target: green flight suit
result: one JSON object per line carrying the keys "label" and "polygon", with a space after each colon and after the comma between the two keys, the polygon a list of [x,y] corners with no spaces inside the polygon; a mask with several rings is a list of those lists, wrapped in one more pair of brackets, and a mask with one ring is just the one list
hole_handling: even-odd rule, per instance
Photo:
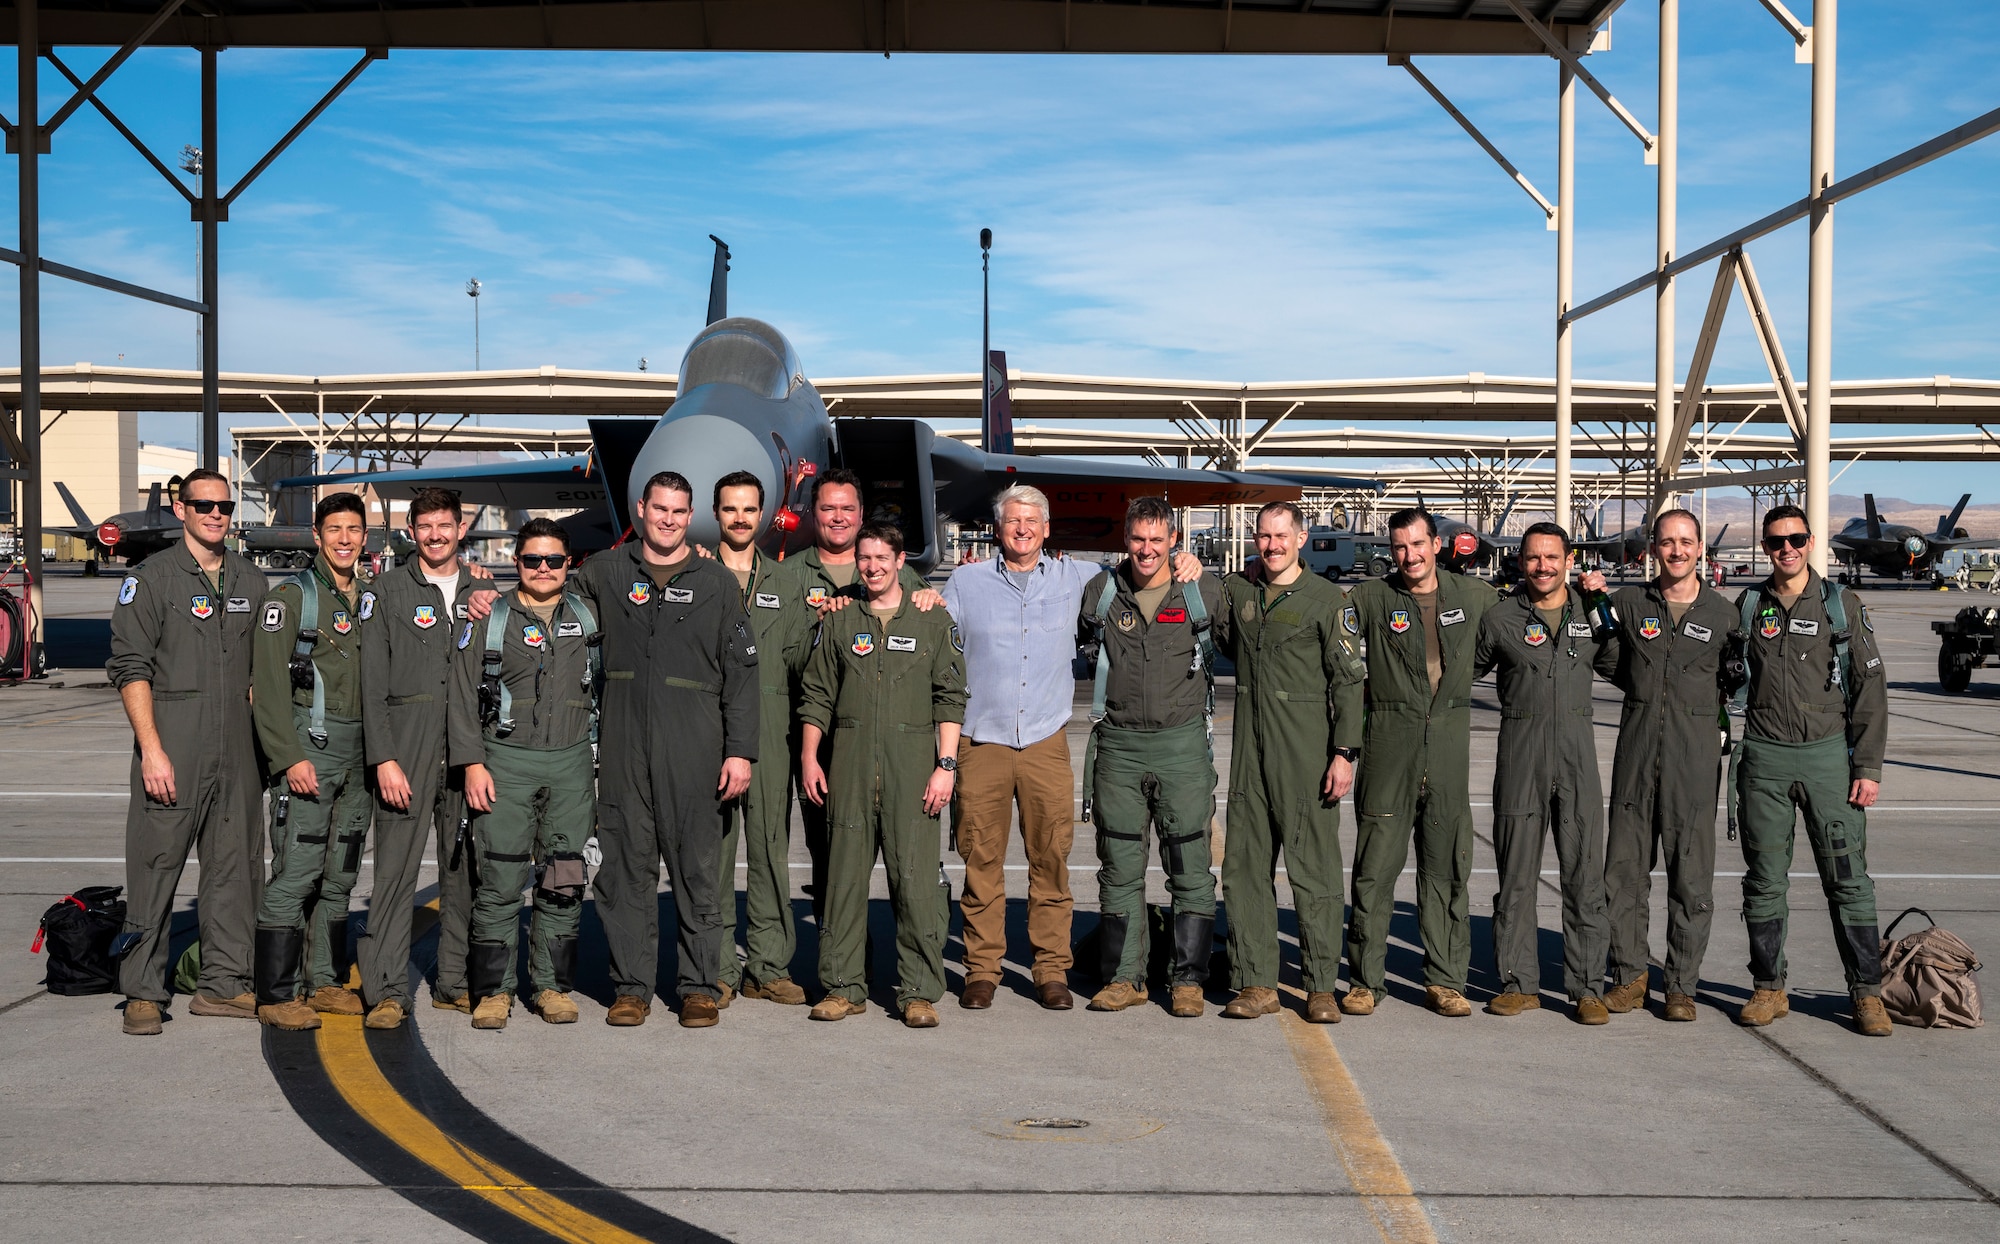
{"label": "green flight suit", "polygon": [[1622,588],[1611,598],[1619,620],[1617,640],[1598,669],[1625,693],[1612,773],[1608,838],[1605,849],[1605,883],[1611,934],[1608,975],[1617,987],[1647,974],[1649,962],[1650,872],[1656,861],[1664,860],[1668,896],[1664,991],[1695,997],[1712,923],[1721,737],[1719,671],[1739,615],[1726,598],[1704,584],[1678,625],[1656,582]]}
{"label": "green flight suit", "polygon": [[[1866,813],[1848,802],[1853,780],[1880,781],[1887,730],[1886,673],[1868,615],[1856,594],[1810,573],[1806,588],[1789,610],[1771,593],[1768,580],[1738,597],[1753,601],[1747,648],[1750,679],[1742,754],[1735,776],[1745,863],[1743,915],[1749,930],[1752,976],[1758,988],[1784,989],[1788,875],[1793,856],[1796,818],[1801,812],[1828,907],[1851,996],[1880,996],[1881,958],[1873,884],[1866,867]],[[1835,635],[1821,592],[1842,591],[1850,641],[1850,668],[1836,676]]]}
{"label": "green flight suit", "polygon": [[566,993],[573,987],[585,880],[583,846],[592,834],[595,771],[592,747],[594,693],[588,631],[573,596],[559,601],[547,622],[525,607],[516,591],[502,598],[507,606],[499,674],[511,697],[506,717],[483,723],[479,698],[490,627],[497,616],[460,624],[450,712],[450,764],[455,767],[486,765],[496,787],[491,811],[472,815],[477,871],[468,954],[469,991],[475,997],[516,993],[516,962],[522,893],[533,875],[535,886],[529,941],[530,998],[545,989]]}
{"label": "green flight suit", "polygon": [[365,1002],[371,1006],[392,998],[409,1010],[409,968],[415,895],[426,846],[434,846],[438,878],[439,917],[435,992],[440,999],[454,1000],[466,994],[465,960],[472,901],[472,856],[460,834],[466,815],[462,784],[446,762],[454,646],[472,595],[494,587],[491,579],[473,579],[461,565],[455,601],[446,601],[440,588],[425,577],[421,558],[414,555],[374,580],[361,598],[364,744],[370,775],[385,761],[397,762],[412,792],[406,809],[391,808],[376,792],[374,811],[374,882],[366,929],[356,948]]}
{"label": "green flight suit", "polygon": [[[359,596],[368,583],[358,569],[349,593],[335,589],[331,570],[322,553],[307,571],[281,581],[263,595],[253,639],[254,717],[270,783],[272,865],[256,920],[260,929],[305,929],[303,978],[307,993],[328,985],[346,986],[348,901],[357,876],[371,810],[366,776],[362,721]],[[310,656],[318,688],[296,686],[289,665],[303,629],[318,631]],[[286,771],[299,761],[310,761],[318,777],[317,795],[291,793]],[[303,575],[316,578],[317,618],[302,618]],[[321,737],[316,737],[313,719],[316,694],[322,701]]]}
{"label": "green flight suit", "polygon": [[940,722],[962,722],[967,701],[961,637],[946,610],[917,611],[906,595],[896,613],[885,620],[861,604],[823,620],[801,678],[800,716],[832,737],[832,767],[827,770],[828,855],[819,972],[825,990],[858,1003],[866,1001],[865,958],[871,873],[878,851],[884,863],[896,926],[899,1006],[917,998],[935,1004],[945,993],[942,952],[949,926],[949,891],[944,883],[939,818],[924,812],[924,793],[939,756],[936,728]]}
{"label": "green flight suit", "polygon": [[1537,900],[1544,843],[1553,836],[1559,867],[1565,992],[1572,1001],[1601,996],[1609,936],[1604,887],[1604,803],[1594,739],[1593,673],[1605,649],[1616,642],[1612,630],[1597,631],[1574,590],[1566,593],[1559,619],[1553,624],[1532,604],[1525,587],[1499,600],[1481,619],[1474,657],[1475,674],[1495,671],[1501,717],[1493,779],[1494,844],[1499,882],[1493,904],[1493,944],[1502,991],[1534,995],[1540,991]]}
{"label": "green flight suit", "polygon": [[1363,732],[1362,691],[1365,673],[1354,638],[1340,627],[1345,593],[1316,574],[1302,573],[1269,601],[1265,585],[1236,574],[1226,580],[1228,624],[1217,631],[1237,669],[1222,881],[1227,911],[1232,988],[1277,987],[1280,957],[1274,871],[1282,850],[1297,917],[1304,988],[1309,992],[1332,992],[1338,978],[1344,903],[1339,836],[1339,801],[1324,799],[1321,788],[1336,747],[1359,748]]}
{"label": "green flight suit", "polygon": [[1481,617],[1499,598],[1486,582],[1438,568],[1436,605],[1442,678],[1434,694],[1429,683],[1422,611],[1397,572],[1349,590],[1342,625],[1367,645],[1367,719],[1356,791],[1357,834],[1347,946],[1350,987],[1365,987],[1380,997],[1386,990],[1386,953],[1397,880],[1416,838],[1418,922],[1425,953],[1425,983],[1463,991],[1469,967],[1470,939],[1468,892],[1473,840],[1469,787],[1470,708],[1476,638]]}
{"label": "green flight suit", "polygon": [[[762,986],[789,979],[797,940],[790,899],[789,842],[791,796],[797,759],[796,734],[790,707],[793,685],[809,653],[817,618],[794,593],[784,592],[777,576],[783,564],[757,552],[743,599],[758,652],[761,699],[758,753],[750,788],[732,810],[720,855],[720,884],[726,940],[721,956],[721,981],[737,989],[745,977]],[[744,961],[736,955],[735,872],[739,833],[745,859]]]}
{"label": "green flight suit", "polygon": [[[843,587],[835,582],[817,546],[779,562],[769,581],[785,607],[802,607],[806,612],[804,623],[805,643],[810,647],[812,631],[820,619],[819,605],[831,599],[859,600],[863,594],[858,575]],[[799,795],[798,804],[810,863],[811,879],[806,889],[812,901],[815,920],[823,920],[828,852],[828,810]],[[899,583],[906,595],[927,586],[923,578],[906,565],[899,575]],[[799,674],[794,673],[787,711],[788,724],[798,718]],[[830,736],[822,741],[821,766],[831,773]],[[852,572],[856,566],[852,560],[845,565]],[[800,662],[809,659],[802,652]]]}
{"label": "green flight suit", "polygon": [[[1106,986],[1120,981],[1144,989],[1151,941],[1145,894],[1149,831],[1157,834],[1175,931],[1172,984],[1205,984],[1212,952],[1215,888],[1209,840],[1217,779],[1207,717],[1211,685],[1200,663],[1198,632],[1182,585],[1170,584],[1154,618],[1148,621],[1133,588],[1129,561],[1092,579],[1079,606],[1079,626],[1095,630],[1109,663],[1104,696],[1105,716],[1092,727],[1093,762],[1086,762],[1086,794],[1092,802],[1099,858],[1100,976]],[[1224,589],[1206,574],[1195,583],[1218,645],[1225,642],[1231,618]],[[1107,581],[1116,585],[1108,608],[1097,614]]]}
{"label": "green flight suit", "polygon": [[138,748],[133,749],[125,839],[127,916],[123,931],[140,937],[119,962],[119,992],[131,998],[168,1003],[168,928],[177,888],[191,848],[199,853],[197,917],[202,947],[200,993],[231,1000],[253,989],[252,945],[262,886],[262,784],[257,767],[250,690],[253,611],[267,584],[261,570],[236,552],[224,551],[219,577],[211,580],[182,541],[133,567],[120,588],[111,619],[111,655],[106,674],[117,688],[147,682],[160,743],[173,767],[176,799],[170,804],[156,803],[145,791]]}

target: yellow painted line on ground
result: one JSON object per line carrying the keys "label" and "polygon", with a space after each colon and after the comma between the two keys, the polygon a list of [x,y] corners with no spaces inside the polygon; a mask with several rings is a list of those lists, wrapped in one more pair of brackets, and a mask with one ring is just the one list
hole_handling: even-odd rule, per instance
{"label": "yellow painted line on ground", "polygon": [[643,1238],[602,1220],[533,1185],[444,1133],[391,1086],[368,1050],[360,1017],[324,1014],[317,1038],[319,1055],[329,1079],[351,1108],[379,1133],[468,1192],[481,1197],[554,1238],[576,1244],[645,1244]]}
{"label": "yellow painted line on ground", "polygon": [[1387,1140],[1381,1134],[1359,1090],[1325,1028],[1306,1022],[1288,1008],[1280,1010],[1280,1022],[1292,1055],[1322,1113],[1327,1132],[1354,1191],[1362,1197],[1384,1244],[1436,1244],[1437,1238],[1427,1214]]}

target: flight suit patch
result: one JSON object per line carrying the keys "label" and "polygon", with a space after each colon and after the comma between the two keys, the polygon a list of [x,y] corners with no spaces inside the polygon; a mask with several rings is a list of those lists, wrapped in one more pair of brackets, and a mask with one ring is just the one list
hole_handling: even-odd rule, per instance
{"label": "flight suit patch", "polygon": [[652,588],[649,582],[635,582],[631,585],[627,598],[635,605],[645,605],[651,600]]}
{"label": "flight suit patch", "polygon": [[1188,621],[1186,609],[1184,608],[1160,609],[1156,615],[1156,622],[1166,624],[1186,623]]}
{"label": "flight suit patch", "polygon": [[1712,631],[1708,628],[1699,625],[1690,621],[1685,624],[1684,633],[1690,638],[1705,643],[1711,642]]}
{"label": "flight suit patch", "polygon": [[1464,609],[1453,609],[1439,614],[1439,626],[1447,626],[1462,623],[1467,619]]}
{"label": "flight suit patch", "polygon": [[663,600],[668,603],[692,603],[694,599],[694,593],[691,589],[667,587],[662,590]]}
{"label": "flight suit patch", "polygon": [[283,602],[278,600],[271,600],[265,605],[261,623],[262,629],[268,632],[277,632],[283,628],[286,617],[286,608]]}
{"label": "flight suit patch", "polygon": [[1656,617],[1648,617],[1643,619],[1638,629],[1640,636],[1648,641],[1658,638],[1662,632],[1660,619]]}
{"label": "flight suit patch", "polygon": [[1789,627],[1790,633],[1810,636],[1819,634],[1819,623],[1815,620],[1794,618],[1790,620]]}
{"label": "flight suit patch", "polygon": [[332,629],[336,634],[345,635],[352,631],[354,623],[347,610],[336,610],[333,615]]}
{"label": "flight suit patch", "polygon": [[850,649],[857,655],[864,656],[870,654],[874,648],[873,634],[863,633],[855,635]]}
{"label": "flight suit patch", "polygon": [[1248,622],[1254,621],[1256,616],[1256,607],[1254,601],[1246,599],[1242,604],[1239,612],[1243,621]]}
{"label": "flight suit patch", "polygon": [[209,595],[201,594],[192,596],[190,612],[193,617],[200,620],[204,620],[212,616],[215,611],[212,599]]}
{"label": "flight suit patch", "polygon": [[1359,635],[1359,630],[1357,609],[1351,605],[1343,609],[1342,622],[1343,629],[1352,635]]}
{"label": "flight suit patch", "polygon": [[531,622],[523,625],[522,634],[524,643],[531,647],[540,648],[546,644],[546,634],[542,627],[539,623]]}
{"label": "flight suit patch", "polygon": [[364,622],[372,619],[376,600],[375,594],[371,591],[362,594],[359,604],[359,619]]}
{"label": "flight suit patch", "polygon": [[1574,638],[1588,638],[1592,636],[1593,632],[1590,622],[1585,621],[1572,621],[1567,624],[1567,635]]}
{"label": "flight suit patch", "polygon": [[1871,670],[1881,665],[1881,658],[1877,657],[1869,660],[1866,664],[1864,668]]}
{"label": "flight suit patch", "polygon": [[454,616],[459,620],[465,620],[468,616],[468,605],[461,603],[455,606]]}
{"label": "flight suit patch", "polygon": [[556,624],[556,634],[557,638],[579,637],[583,636],[583,627],[581,622],[567,621]]}
{"label": "flight suit patch", "polygon": [[136,577],[128,576],[121,585],[116,602],[120,605],[129,605],[135,597],[139,582]]}
{"label": "flight suit patch", "polygon": [[958,626],[954,625],[950,627],[950,641],[955,651],[962,654],[964,650],[962,635]]}
{"label": "flight suit patch", "polygon": [[1392,631],[1399,634],[1408,631],[1412,625],[1409,610],[1396,610],[1391,613],[1389,625]]}
{"label": "flight suit patch", "polygon": [[475,622],[467,621],[462,629],[456,645],[461,651],[469,646],[475,626]]}
{"label": "flight suit patch", "polygon": [[1873,627],[1872,620],[1867,607],[1864,605],[1859,607],[1860,618],[1865,629],[1872,633],[1875,628]]}
{"label": "flight suit patch", "polygon": [[435,626],[439,619],[436,607],[429,605],[420,605],[415,607],[412,620],[415,626],[421,629],[428,630]]}
{"label": "flight suit patch", "polygon": [[1777,638],[1781,629],[1775,609],[1766,608],[1759,618],[1759,635],[1766,640]]}
{"label": "flight suit patch", "polygon": [[252,609],[252,602],[247,598],[228,598],[225,607],[227,613],[249,613]]}
{"label": "flight suit patch", "polygon": [[913,637],[891,635],[886,638],[886,646],[890,651],[913,652],[917,651],[917,640]]}
{"label": "flight suit patch", "polygon": [[1538,647],[1544,645],[1549,637],[1548,628],[1544,623],[1537,621],[1526,624],[1524,635],[1524,640],[1530,647]]}
{"label": "flight suit patch", "polygon": [[754,599],[755,607],[770,609],[776,609],[781,608],[781,601],[779,595],[766,593],[756,593]]}
{"label": "flight suit patch", "polygon": [[1136,613],[1130,610],[1121,610],[1116,620],[1116,624],[1121,631],[1130,632],[1136,627],[1137,621]]}
{"label": "flight suit patch", "polygon": [[826,603],[829,598],[829,593],[824,586],[815,585],[807,590],[805,597],[807,605],[816,609]]}

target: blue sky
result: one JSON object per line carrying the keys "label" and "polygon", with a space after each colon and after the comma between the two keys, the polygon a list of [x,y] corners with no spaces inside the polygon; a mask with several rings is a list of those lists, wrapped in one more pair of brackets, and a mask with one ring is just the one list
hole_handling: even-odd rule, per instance
{"label": "blue sky", "polygon": [[[994,343],[1030,371],[1244,380],[1462,373],[1550,375],[1554,240],[1538,210],[1405,75],[1378,59],[782,56],[398,53],[370,70],[236,205],[222,232],[224,368],[296,373],[440,370],[472,365],[470,276],[481,279],[484,365],[673,369],[705,306],[710,232],[733,245],[732,308],[783,327],[816,376],[971,370],[979,348],[977,228],[995,228]],[[2000,140],[1988,140],[1838,208],[1836,376],[2000,376]],[[1690,247],[1804,193],[1809,71],[1755,0],[1683,6],[1680,237]],[[1843,15],[1838,169],[1851,173],[1995,106],[2000,27],[1989,4],[1966,0],[1920,7],[1849,3]],[[65,127],[44,167],[45,254],[165,289],[194,293],[197,232],[174,193],[87,109]],[[1624,128],[1589,95],[1579,99],[1578,297],[1637,276],[1651,261],[1653,174]],[[231,183],[353,61],[350,53],[224,52],[219,165]],[[190,316],[49,280],[44,359],[189,368],[196,357]],[[1422,65],[1547,194],[1554,195],[1554,62],[1432,59]],[[103,95],[163,157],[198,137],[194,53],[140,54]],[[1579,376],[1650,378],[1651,301],[1637,298],[1582,325]],[[1592,69],[1649,125],[1653,124],[1654,7],[1628,4]],[[1751,248],[1796,368],[1804,369],[1805,231],[1796,225]],[[1982,486],[1977,469],[1860,464],[1840,484],[1922,499]],[[1738,306],[1711,376],[1723,381],[1763,377]],[[1684,370],[1710,277],[1682,283],[1679,339]],[[191,420],[149,418],[149,438],[186,441]],[[101,53],[64,54],[84,74]]]}

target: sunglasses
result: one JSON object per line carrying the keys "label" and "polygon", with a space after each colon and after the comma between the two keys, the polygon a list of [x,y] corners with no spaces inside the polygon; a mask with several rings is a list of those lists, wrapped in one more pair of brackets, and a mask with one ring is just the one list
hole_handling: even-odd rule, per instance
{"label": "sunglasses", "polygon": [[1812,538],[1809,533],[1800,532],[1783,535],[1768,535],[1763,538],[1762,543],[1765,550],[1774,552],[1789,545],[1793,550],[1804,550]]}
{"label": "sunglasses", "polygon": [[234,500],[183,500],[183,506],[202,516],[218,511],[225,517],[232,516],[237,504]]}
{"label": "sunglasses", "polygon": [[538,570],[545,566],[552,570],[562,570],[570,560],[568,554],[549,555],[540,555],[520,554],[515,559],[524,568]]}

